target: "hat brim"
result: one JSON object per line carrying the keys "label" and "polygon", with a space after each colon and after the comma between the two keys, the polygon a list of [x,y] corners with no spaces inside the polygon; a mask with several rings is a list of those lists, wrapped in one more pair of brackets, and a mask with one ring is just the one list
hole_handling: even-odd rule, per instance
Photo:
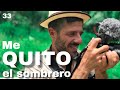
{"label": "hat brim", "polygon": [[60,18],[67,17],[77,17],[83,19],[83,23],[84,23],[91,18],[88,14],[84,13],[76,12],[65,12],[67,13],[63,12],[65,13],[60,13],[47,18],[47,19],[40,23],[41,26],[45,28],[48,28],[48,24],[52,21]]}

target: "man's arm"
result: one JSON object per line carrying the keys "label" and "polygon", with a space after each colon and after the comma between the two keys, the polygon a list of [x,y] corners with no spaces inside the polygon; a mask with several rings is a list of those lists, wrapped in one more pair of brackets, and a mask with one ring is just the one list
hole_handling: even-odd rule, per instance
{"label": "man's arm", "polygon": [[71,78],[72,79],[88,79],[89,72],[83,69],[81,69],[77,68],[73,74]]}

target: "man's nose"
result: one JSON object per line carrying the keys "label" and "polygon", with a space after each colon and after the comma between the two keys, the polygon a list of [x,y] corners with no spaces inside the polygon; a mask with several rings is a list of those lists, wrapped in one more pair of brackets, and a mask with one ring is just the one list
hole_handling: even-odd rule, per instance
{"label": "man's nose", "polygon": [[80,35],[77,35],[74,41],[75,43],[80,44],[82,43],[82,39]]}

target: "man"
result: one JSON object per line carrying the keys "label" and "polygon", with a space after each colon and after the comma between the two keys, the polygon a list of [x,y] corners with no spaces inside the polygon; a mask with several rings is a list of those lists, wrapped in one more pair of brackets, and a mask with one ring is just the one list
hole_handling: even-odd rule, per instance
{"label": "man", "polygon": [[[77,50],[78,45],[82,43],[82,39],[81,36],[83,32],[83,25],[86,21],[90,19],[90,16],[87,14],[83,12],[75,11],[51,11],[50,13],[49,11],[49,16],[47,20],[43,21],[40,25],[43,27],[47,28],[52,39],[52,43],[50,49],[47,51],[55,51],[56,54],[61,51],[66,51],[70,54],[72,59],[71,60],[70,64],[66,66],[65,65],[61,66],[57,64],[55,58],[57,56],[52,56],[51,60],[52,64],[51,65],[47,65],[45,64],[45,60],[46,59],[42,58],[41,63],[43,63],[44,64],[40,67],[35,66],[31,68],[26,68],[25,71],[31,71],[29,72],[36,71],[42,71],[40,70],[49,71],[69,71],[72,73],[70,77],[68,78],[75,79],[81,79],[96,78],[103,79],[107,78],[106,70],[116,65],[119,59],[119,57],[116,52],[112,51],[109,50],[109,46],[107,45],[103,45],[102,47],[98,48],[97,47],[98,43],[102,42],[100,38],[93,38],[89,43],[87,49],[84,53],[81,59],[76,57],[79,56],[78,48]],[[95,70],[95,78],[93,73],[93,75],[92,76],[92,71]],[[62,61],[64,61],[66,60],[64,56],[62,57]],[[63,76],[61,77],[62,78],[57,77],[58,79],[67,78]],[[76,58],[79,59],[80,63],[77,62]],[[107,62],[108,59],[108,64]],[[75,66],[78,65],[77,67]],[[55,77],[50,77],[53,78]]]}

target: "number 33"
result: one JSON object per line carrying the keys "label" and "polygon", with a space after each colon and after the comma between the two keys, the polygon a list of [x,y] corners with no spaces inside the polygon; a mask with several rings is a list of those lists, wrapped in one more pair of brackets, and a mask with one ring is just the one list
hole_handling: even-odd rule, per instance
{"label": "number 33", "polygon": [[7,18],[10,19],[11,17],[11,13],[3,13],[2,16],[5,20]]}

